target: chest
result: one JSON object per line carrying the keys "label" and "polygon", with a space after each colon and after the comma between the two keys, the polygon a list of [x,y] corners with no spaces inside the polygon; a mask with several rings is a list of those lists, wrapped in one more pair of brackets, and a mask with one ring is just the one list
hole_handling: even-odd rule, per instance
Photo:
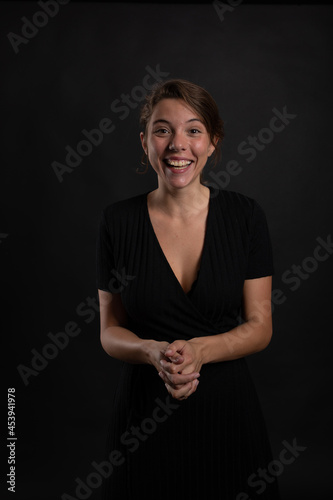
{"label": "chest", "polygon": [[241,304],[242,293],[248,256],[248,230],[243,217],[239,217],[235,209],[229,214],[222,212],[216,199],[212,198],[210,207],[205,214],[192,220],[188,219],[186,224],[171,224],[170,219],[166,221],[147,206],[145,197],[141,205],[128,212],[128,216],[114,216],[110,228],[114,251],[115,279],[120,280],[119,286],[123,303],[134,330],[140,337],[169,339],[171,333],[177,334],[177,338],[188,338],[226,331],[235,326]]}
{"label": "chest", "polygon": [[194,218],[185,222],[173,222],[167,221],[151,213],[150,218],[155,237],[159,246],[173,273],[186,293],[190,290],[193,283],[196,279],[200,266],[201,259],[205,241],[207,215]]}

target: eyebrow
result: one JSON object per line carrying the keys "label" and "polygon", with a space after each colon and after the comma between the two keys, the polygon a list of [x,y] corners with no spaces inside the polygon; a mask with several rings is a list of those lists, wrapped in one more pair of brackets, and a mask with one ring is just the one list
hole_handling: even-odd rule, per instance
{"label": "eyebrow", "polygon": [[[168,120],[164,119],[158,119],[153,122],[153,126],[154,125],[161,122],[161,123],[165,123],[170,124],[170,122]],[[189,120],[185,123],[193,122],[194,121],[198,121],[203,124],[203,121],[197,118],[193,118]]]}

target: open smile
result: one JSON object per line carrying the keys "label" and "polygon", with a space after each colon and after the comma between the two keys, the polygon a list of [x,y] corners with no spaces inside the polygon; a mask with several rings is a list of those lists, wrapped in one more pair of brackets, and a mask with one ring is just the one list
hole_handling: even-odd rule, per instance
{"label": "open smile", "polygon": [[165,159],[164,162],[172,171],[185,171],[193,162],[192,160],[182,159]]}

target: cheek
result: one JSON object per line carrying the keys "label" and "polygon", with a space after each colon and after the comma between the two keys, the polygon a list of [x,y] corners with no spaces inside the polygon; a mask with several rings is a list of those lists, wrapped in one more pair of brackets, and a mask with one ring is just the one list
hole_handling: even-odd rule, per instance
{"label": "cheek", "polygon": [[209,146],[206,141],[196,143],[193,147],[192,150],[195,155],[199,157],[204,157],[208,156],[209,152]]}
{"label": "cheek", "polygon": [[148,152],[149,150],[151,154],[155,156],[161,154],[164,150],[165,149],[163,141],[155,140],[150,140],[148,144]]}
{"label": "cheek", "polygon": [[166,148],[162,145],[161,141],[155,141],[153,140],[148,142],[147,147],[148,145],[148,157],[149,155],[150,162],[153,167],[155,171],[159,170],[163,165],[164,167],[161,157],[163,157],[163,154]]}

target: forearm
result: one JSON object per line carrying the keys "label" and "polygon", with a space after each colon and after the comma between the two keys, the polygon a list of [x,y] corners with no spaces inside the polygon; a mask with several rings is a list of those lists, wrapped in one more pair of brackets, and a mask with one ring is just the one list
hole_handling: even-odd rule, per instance
{"label": "forearm", "polygon": [[227,332],[220,334],[210,336],[194,338],[190,341],[198,346],[201,353],[203,364],[237,359],[260,351],[266,348],[270,341],[272,334],[272,327],[271,322],[259,323],[254,320],[250,320]]}
{"label": "forearm", "polygon": [[101,333],[101,343],[103,348],[110,356],[123,361],[136,364],[152,364],[152,360],[151,356],[153,345],[157,341],[146,339],[141,339],[131,331],[123,327],[117,326],[108,326]]}

